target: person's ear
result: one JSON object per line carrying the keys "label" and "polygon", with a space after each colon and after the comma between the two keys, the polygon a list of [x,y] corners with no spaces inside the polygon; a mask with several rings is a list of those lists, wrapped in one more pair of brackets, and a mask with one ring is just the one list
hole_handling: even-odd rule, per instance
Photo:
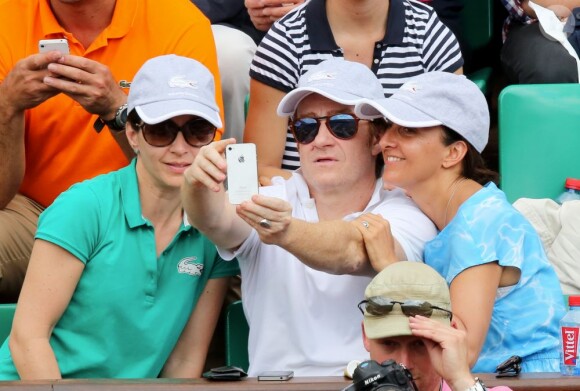
{"label": "person's ear", "polygon": [[137,155],[139,151],[138,133],[131,125],[128,121],[126,126],[126,130],[125,133],[130,146]]}
{"label": "person's ear", "polygon": [[382,133],[380,133],[377,127],[382,125],[379,125],[374,123],[370,123],[369,130],[370,128],[371,137],[370,135],[371,150],[372,156],[376,156],[380,154],[381,152],[381,147],[379,143],[380,139],[381,139]]}
{"label": "person's ear", "polygon": [[461,140],[460,141],[456,141],[448,146],[447,147],[446,154],[443,160],[442,164],[444,168],[450,168],[459,164],[460,165],[467,153],[468,149],[467,143]]}
{"label": "person's ear", "polygon": [[373,143],[371,147],[371,150],[372,156],[376,156],[380,154],[381,152],[381,146],[380,146],[378,137],[374,136],[372,141]]}
{"label": "person's ear", "polygon": [[370,342],[366,335],[364,326],[364,322],[365,321],[361,322],[362,333],[363,339],[363,343],[366,350],[370,353]]}

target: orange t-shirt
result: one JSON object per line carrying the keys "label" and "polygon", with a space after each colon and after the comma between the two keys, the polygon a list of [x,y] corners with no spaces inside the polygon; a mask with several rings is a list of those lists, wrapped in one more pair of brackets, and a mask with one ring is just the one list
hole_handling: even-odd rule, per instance
{"label": "orange t-shirt", "polygon": [[[114,78],[121,87],[131,81],[137,71],[146,60],[164,54],[175,54],[196,59],[205,65],[214,75],[216,90],[216,100],[223,116],[222,96],[214,42],[209,21],[189,0],[118,0],[111,23],[86,50],[78,40],[59,25],[50,8],[49,0],[11,0],[0,2],[0,83],[14,66],[17,61],[38,52],[38,40],[53,38],[68,38],[71,54],[94,60],[109,67]],[[101,133],[96,133],[92,126],[98,116],[90,114],[75,101],[63,94],[60,94],[27,111],[25,117],[25,142],[26,164],[25,175],[19,192],[47,207],[62,192],[75,183],[126,166],[128,162],[106,127]]]}

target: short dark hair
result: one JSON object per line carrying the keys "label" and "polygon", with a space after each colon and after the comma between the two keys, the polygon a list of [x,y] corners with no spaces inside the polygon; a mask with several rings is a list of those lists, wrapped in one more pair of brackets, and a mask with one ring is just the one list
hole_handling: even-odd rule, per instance
{"label": "short dark hair", "polygon": [[443,125],[443,143],[447,146],[459,141],[464,141],[468,148],[467,152],[462,162],[462,176],[475,181],[482,185],[484,185],[490,182],[498,183],[499,176],[497,172],[487,168],[484,160],[480,153],[464,138],[452,129]]}

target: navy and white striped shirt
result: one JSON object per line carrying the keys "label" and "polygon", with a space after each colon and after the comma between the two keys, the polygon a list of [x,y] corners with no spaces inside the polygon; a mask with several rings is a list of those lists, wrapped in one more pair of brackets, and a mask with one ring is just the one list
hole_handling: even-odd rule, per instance
{"label": "navy and white striped shirt", "polygon": [[[373,58],[372,70],[382,83],[385,95],[389,96],[411,77],[434,70],[453,72],[464,65],[459,45],[453,33],[440,21],[431,7],[414,0],[391,0],[387,20],[387,30],[384,38],[376,43]],[[261,42],[251,65],[250,76],[254,79],[281,91],[288,92],[295,88],[301,75],[314,65],[333,57],[344,57],[343,51],[335,42],[325,10],[325,0],[311,0],[302,6],[298,7],[275,23]],[[295,140],[288,130],[282,168],[292,170],[299,167],[299,160]]]}

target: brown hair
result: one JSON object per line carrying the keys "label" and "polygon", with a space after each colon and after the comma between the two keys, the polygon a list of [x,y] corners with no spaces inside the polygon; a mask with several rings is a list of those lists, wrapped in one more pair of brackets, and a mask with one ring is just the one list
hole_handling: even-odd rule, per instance
{"label": "brown hair", "polygon": [[484,160],[480,153],[467,141],[460,134],[445,126],[443,126],[443,143],[447,146],[459,141],[464,141],[468,148],[467,152],[462,162],[462,176],[475,181],[482,185],[484,185],[491,181],[497,184],[499,176],[498,173],[487,168]]}
{"label": "brown hair", "polygon": [[[369,132],[371,136],[370,141],[371,145],[376,141],[378,141],[385,132],[388,125],[384,118],[378,118],[369,122]],[[378,179],[382,177],[384,166],[384,160],[381,152],[376,156],[375,167],[375,177]]]}
{"label": "brown hair", "polygon": [[143,126],[143,122],[135,109],[128,113],[127,120],[135,131],[140,131],[142,124]]}

